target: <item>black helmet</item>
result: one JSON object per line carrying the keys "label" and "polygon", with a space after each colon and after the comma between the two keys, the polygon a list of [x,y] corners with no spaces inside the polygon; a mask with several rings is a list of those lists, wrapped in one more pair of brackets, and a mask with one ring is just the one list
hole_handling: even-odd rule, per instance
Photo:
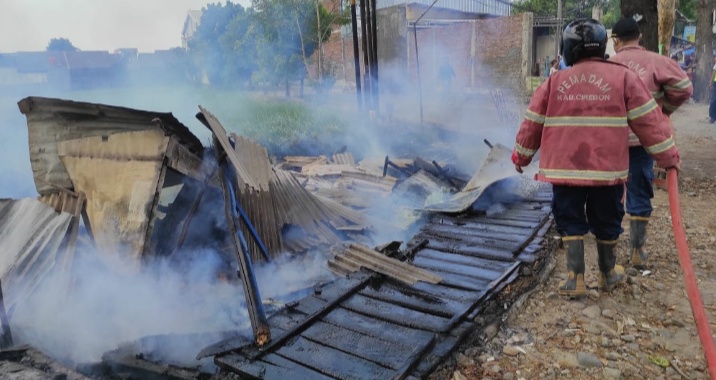
{"label": "black helmet", "polygon": [[571,66],[582,58],[593,57],[603,58],[606,50],[607,33],[605,28],[599,21],[592,19],[579,19],[572,22],[566,26],[562,34],[561,49],[566,65]]}

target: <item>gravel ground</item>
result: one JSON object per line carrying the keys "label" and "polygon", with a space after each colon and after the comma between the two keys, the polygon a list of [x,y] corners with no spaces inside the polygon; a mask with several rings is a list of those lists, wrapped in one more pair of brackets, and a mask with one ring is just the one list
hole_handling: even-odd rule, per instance
{"label": "gravel ground", "polygon": [[[596,261],[596,244],[592,235],[585,241],[587,266],[586,283],[591,289],[588,297],[581,300],[570,300],[557,295],[558,282],[566,276],[564,248],[555,251],[555,269],[511,315],[500,329],[488,330],[484,336],[456,353],[450,363],[434,374],[433,378],[458,380],[465,379],[702,379],[708,378],[705,361],[686,294],[672,230],[667,193],[659,189],[653,201],[655,208],[650,225],[647,249],[651,254],[650,267],[645,271],[637,271],[627,266],[628,216],[624,221],[625,233],[620,237],[618,262],[628,268],[628,281],[610,294],[596,292],[598,272]],[[716,252],[716,125],[708,123],[708,105],[686,104],[673,118],[683,162],[683,171],[680,178],[680,191],[683,214],[692,261],[708,316],[713,328],[716,318],[716,271],[713,258]]]}

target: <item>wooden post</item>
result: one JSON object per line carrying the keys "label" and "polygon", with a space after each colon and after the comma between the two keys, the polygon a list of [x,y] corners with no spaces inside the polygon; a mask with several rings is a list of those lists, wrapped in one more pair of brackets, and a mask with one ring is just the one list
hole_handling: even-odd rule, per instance
{"label": "wooden post", "polygon": [[[256,279],[253,270],[251,259],[248,252],[246,242],[237,226],[236,208],[235,204],[236,200],[231,181],[225,157],[217,157],[220,164],[221,180],[222,192],[224,196],[224,207],[228,231],[231,237],[231,241],[234,249],[237,255],[237,260],[245,297],[255,341],[258,346],[261,347],[271,340],[271,334],[263,308]],[[218,140],[214,136],[214,144],[217,148],[217,154],[225,155]]]}
{"label": "wooden post", "polygon": [[357,24],[356,6],[355,1],[357,0],[351,0],[351,4],[350,9],[351,9],[352,29],[353,46],[354,54],[354,65],[356,85],[358,108],[360,112],[362,109],[362,99],[360,67],[360,63]]}

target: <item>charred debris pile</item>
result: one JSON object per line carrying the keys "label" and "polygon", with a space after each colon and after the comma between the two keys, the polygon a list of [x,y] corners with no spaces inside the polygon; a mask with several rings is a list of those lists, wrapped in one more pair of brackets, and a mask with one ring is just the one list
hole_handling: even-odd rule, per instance
{"label": "charred debris pile", "polygon": [[[0,314],[2,329],[0,368],[34,360],[39,354],[33,348],[13,346],[11,332],[15,307],[32,298],[48,277],[61,278],[61,296],[71,298],[82,284],[77,273],[77,262],[88,257],[109,264],[121,260],[138,273],[158,260],[176,266],[188,256],[211,250],[222,259],[212,274],[216,280],[242,288],[247,320],[237,321],[234,331],[160,334],[126,342],[103,354],[101,362],[71,365],[89,377],[209,378],[220,372],[251,378],[398,378],[425,376],[477,326],[472,320],[517,276],[522,265],[537,266],[548,250],[544,237],[551,224],[549,213],[550,189],[513,173],[507,148],[496,144],[476,174],[467,176],[450,165],[427,158],[367,157],[358,162],[345,147],[327,156],[293,156],[271,161],[265,148],[244,137],[229,133],[215,116],[201,106],[196,117],[213,135],[208,148],[171,114],[50,98],[28,97],[17,103],[27,119],[31,163],[38,199],[0,199],[0,277],[5,295]],[[296,291],[289,289],[278,298],[262,299],[255,269],[277,262],[286,263],[309,252],[323,252],[323,266],[334,273],[330,279]],[[197,358],[173,358],[155,347],[186,345]],[[84,377],[54,362],[46,367],[69,378]],[[18,344],[31,333],[19,331]]]}

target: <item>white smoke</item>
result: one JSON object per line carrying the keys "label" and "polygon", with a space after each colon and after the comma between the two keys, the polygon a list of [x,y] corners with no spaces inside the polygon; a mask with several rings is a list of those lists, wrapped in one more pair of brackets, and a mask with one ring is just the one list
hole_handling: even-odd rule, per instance
{"label": "white smoke", "polygon": [[[72,363],[96,362],[106,352],[116,349],[120,344],[148,336],[175,334],[194,334],[181,339],[182,344],[175,344],[176,340],[154,340],[151,356],[179,360],[191,359],[211,341],[197,333],[235,332],[250,336],[250,325],[243,292],[237,280],[232,283],[218,280],[216,274],[222,264],[219,255],[211,251],[193,252],[193,258],[188,271],[176,271],[177,266],[159,262],[137,273],[131,273],[132,263],[114,260],[111,268],[98,259],[95,252],[84,252],[75,260],[72,290],[67,291],[68,278],[60,272],[46,279],[31,297],[20,301],[11,319],[11,327],[20,343],[27,343],[61,360]],[[330,280],[334,276],[325,268],[325,259],[317,254],[308,254],[298,259],[288,259],[255,268],[261,295],[264,300],[311,286],[317,282]],[[221,334],[210,334],[210,339],[219,339]]]}

